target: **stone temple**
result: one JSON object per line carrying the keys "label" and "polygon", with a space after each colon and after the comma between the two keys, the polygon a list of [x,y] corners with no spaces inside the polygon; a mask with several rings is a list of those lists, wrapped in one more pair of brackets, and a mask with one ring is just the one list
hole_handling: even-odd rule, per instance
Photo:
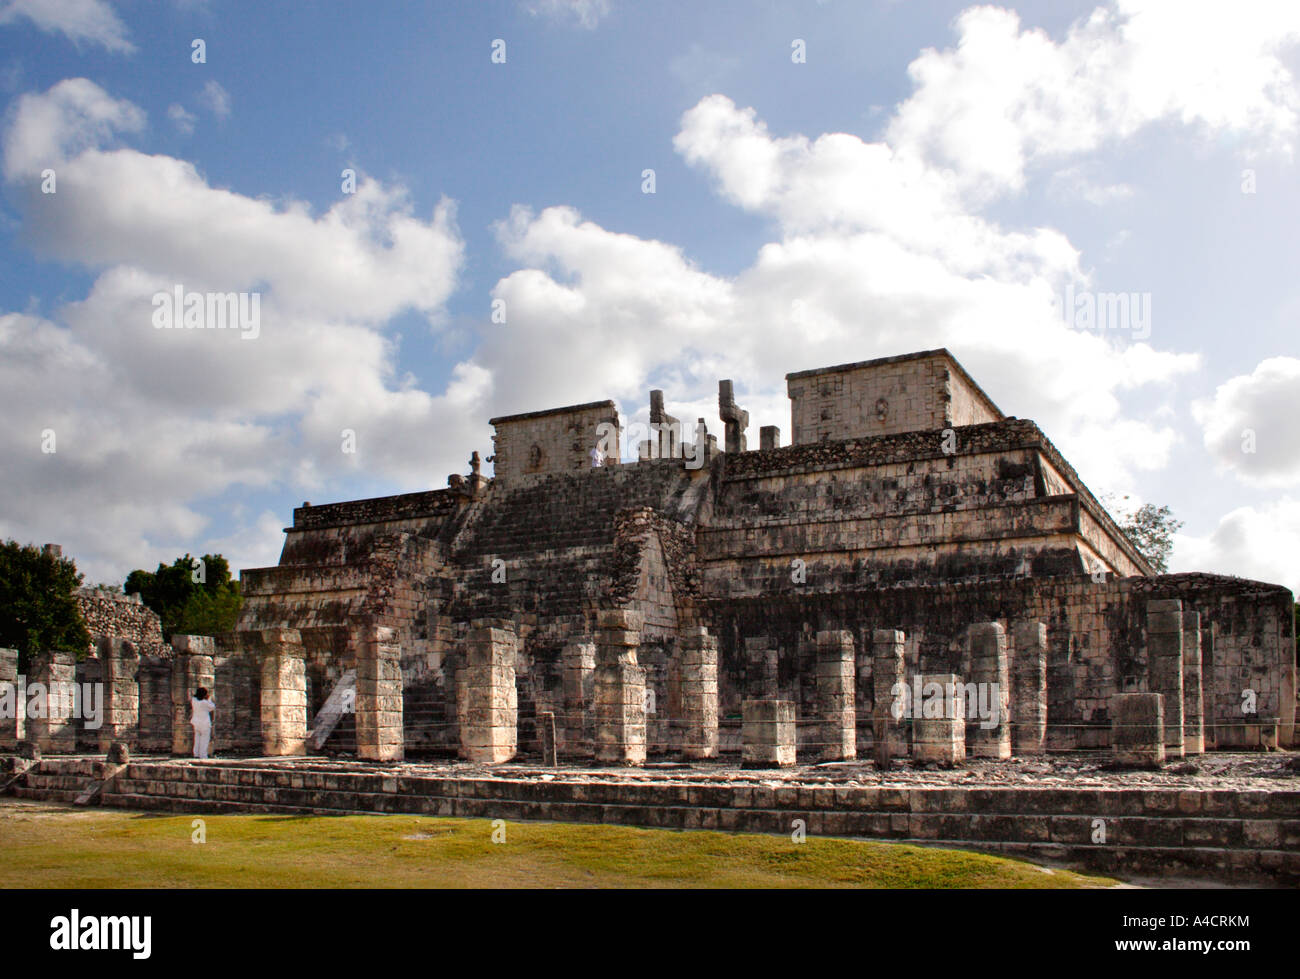
{"label": "stone temple", "polygon": [[[235,633],[163,638],[158,617],[136,599],[84,590],[78,597],[94,642],[88,656],[37,654],[22,679],[14,650],[0,650],[0,792],[31,799],[179,811],[376,812],[497,819],[537,819],[788,834],[797,820],[811,834],[936,841],[1081,863],[1106,872],[1176,872],[1300,884],[1300,795],[1295,747],[1296,663],[1292,594],[1279,586],[1208,574],[1156,575],[1037,426],[1000,411],[945,349],[788,374],[792,444],[768,426],[752,449],[730,380],[718,385],[722,440],[667,413],[663,392],[650,392],[650,428],[634,463],[622,463],[620,420],[611,401],[495,418],[494,476],[453,474],[446,489],[296,509],[278,566],[242,572],[245,601]],[[214,690],[213,761],[190,758],[189,697],[200,684]],[[40,716],[4,710],[6,691],[28,682],[52,691]],[[103,690],[97,722],[53,690]]]}
{"label": "stone temple", "polygon": [[[744,751],[746,765],[910,753],[943,759],[1113,747],[1113,730],[1158,726],[1165,756],[1214,749],[1291,746],[1295,739],[1296,671],[1292,595],[1283,587],[1209,574],[1156,575],[1034,422],[1005,415],[945,349],[790,373],[791,444],[767,427],[753,448],[729,380],[719,383],[723,441],[666,413],[663,392],[650,392],[651,433],[634,464],[619,462],[619,417],[611,400],[495,418],[494,476],[452,475],[445,489],[295,509],[278,567],[243,571],[245,602],[237,634],[215,638],[215,684],[239,719],[225,746],[298,752],[311,728],[314,747],[381,759],[447,754],[488,762],[533,757],[636,763],[656,754],[700,759]],[[997,691],[992,728],[946,715],[909,724],[888,709],[916,680],[982,684]]]}

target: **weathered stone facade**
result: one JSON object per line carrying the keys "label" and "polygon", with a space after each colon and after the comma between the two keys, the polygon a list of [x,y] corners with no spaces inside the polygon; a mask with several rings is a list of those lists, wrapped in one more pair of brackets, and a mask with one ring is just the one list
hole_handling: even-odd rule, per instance
{"label": "weathered stone facade", "polygon": [[[705,434],[698,457],[673,457],[703,431],[660,433],[639,462],[621,463],[601,439],[622,430],[612,401],[496,418],[495,476],[453,475],[448,489],[297,509],[277,568],[245,570],[241,636],[272,628],[298,630],[306,663],[309,719],[362,654],[368,627],[390,628],[400,654],[405,754],[460,751],[468,702],[467,657],[474,620],[499,618],[514,636],[515,752],[538,753],[553,722],[559,757],[634,761],[641,736],[647,756],[710,747],[709,719],[716,714],[718,752],[740,751],[744,701],[783,701],[794,706],[797,740],[810,758],[875,754],[881,736],[893,738],[884,755],[909,753],[911,721],[889,715],[895,685],[928,674],[956,675],[963,684],[999,688],[992,734],[967,719],[966,748],[973,755],[1109,748],[1116,693],[1180,691],[1178,709],[1164,712],[1169,739],[1210,748],[1294,743],[1296,690],[1292,595],[1281,587],[1208,574],[1156,575],[1034,422],[1005,416],[945,350],[790,374],[793,445],[770,432],[751,450],[734,384],[722,382],[719,399],[729,452]],[[639,626],[631,662],[602,662],[601,612],[635,613]],[[1165,617],[1152,632],[1147,606],[1178,601],[1179,662],[1169,659]],[[676,421],[655,391],[650,414],[658,425]],[[694,643],[702,628],[716,645],[716,668]],[[835,663],[818,634],[837,635]],[[496,693],[482,710],[508,711]],[[716,673],[716,703],[710,711],[708,679]],[[537,718],[554,717],[544,739]],[[628,700],[643,682],[643,706]]]}
{"label": "weathered stone facade", "polygon": [[75,595],[76,604],[91,637],[90,655],[98,655],[101,640],[125,640],[131,642],[138,655],[162,657],[170,656],[170,649],[164,640],[159,615],[143,603],[139,594],[128,595],[92,588],[80,588]]}

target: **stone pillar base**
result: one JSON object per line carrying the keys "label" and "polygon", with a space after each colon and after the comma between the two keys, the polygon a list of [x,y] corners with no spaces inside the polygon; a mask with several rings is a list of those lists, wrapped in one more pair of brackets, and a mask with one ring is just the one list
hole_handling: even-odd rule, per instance
{"label": "stone pillar base", "polygon": [[965,706],[960,677],[950,674],[932,674],[918,677],[922,698],[921,703],[912,705],[913,760],[918,763],[931,763],[949,767],[964,762],[966,757],[965,736]]}
{"label": "stone pillar base", "polygon": [[1128,767],[1152,767],[1161,765],[1165,760],[1163,696],[1155,693],[1130,693],[1113,695],[1111,702],[1112,730],[1112,749],[1116,764]]}
{"label": "stone pillar base", "polygon": [[797,763],[794,702],[782,700],[747,700],[743,702],[742,743],[742,768],[766,768],[791,767]]}

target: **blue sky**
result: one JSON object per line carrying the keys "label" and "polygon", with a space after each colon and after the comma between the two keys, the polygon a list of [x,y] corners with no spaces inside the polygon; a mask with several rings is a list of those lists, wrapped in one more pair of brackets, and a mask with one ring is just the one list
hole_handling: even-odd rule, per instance
{"label": "blue sky", "polygon": [[[1168,505],[1185,521],[1173,564],[1300,585],[1300,468],[1297,250],[1300,8],[1276,3],[1155,2],[1061,3],[746,2],[635,4],[622,0],[283,4],[125,0],[0,0],[3,181],[0,204],[0,535],[62,543],[92,581],[110,581],[183,552],[222,550],[237,568],[274,564],[293,505],[443,486],[474,451],[491,454],[489,416],[613,396],[627,419],[644,415],[650,387],[663,387],[673,414],[716,421],[716,379],[731,376],[754,424],[789,425],[785,372],[944,345],[951,349],[1007,413],[1036,419],[1095,490]],[[261,335],[153,330],[151,296],[174,287],[262,294]],[[1080,329],[1052,311],[1067,287],[1084,296],[1123,292],[1150,303],[1149,328]],[[357,193],[342,192],[343,169],[357,172]],[[340,451],[343,430],[355,432],[357,452]],[[491,322],[492,301],[503,302],[508,322]],[[206,62],[192,61],[193,39],[205,41]],[[654,169],[655,193],[643,193],[643,170]]]}

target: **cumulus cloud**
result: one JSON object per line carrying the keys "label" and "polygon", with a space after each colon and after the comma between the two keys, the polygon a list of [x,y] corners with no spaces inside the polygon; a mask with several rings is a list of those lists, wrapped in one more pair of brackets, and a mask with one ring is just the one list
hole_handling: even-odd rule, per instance
{"label": "cumulus cloud", "polygon": [[[187,161],[113,145],[116,136],[141,129],[144,113],[83,79],[22,98],[5,139],[4,171],[24,216],[24,232],[44,253],[98,270],[89,294],[44,318],[11,313],[0,319],[0,389],[5,391],[7,425],[0,432],[0,455],[19,462],[0,473],[0,496],[9,501],[0,533],[30,533],[67,544],[97,578],[111,579],[133,566],[164,558],[205,534],[214,501],[228,500],[232,491],[292,484],[307,487],[347,472],[371,473],[413,488],[439,484],[447,472],[462,468],[461,447],[477,436],[484,384],[469,364],[441,396],[421,391],[397,369],[397,340],[385,332],[391,317],[413,310],[438,323],[464,258],[453,203],[444,199],[427,219],[417,216],[404,189],[362,177],[356,191],[317,216],[301,202],[257,199],[210,186]],[[258,294],[261,326],[255,341],[237,331],[156,330],[154,297],[180,288],[187,292]],[[35,179],[50,160],[58,160],[58,194],[41,196]],[[41,432],[56,432],[57,452],[42,453]],[[357,452],[341,451],[342,430],[355,432]],[[229,555],[237,568],[265,552]],[[69,513],[82,513],[69,540]],[[237,527],[231,541],[252,540]]]}
{"label": "cumulus cloud", "polygon": [[[174,541],[208,533],[205,515],[244,487],[319,486],[340,472],[372,472],[398,490],[440,484],[446,472],[462,469],[465,446],[485,445],[487,415],[614,396],[625,416],[643,414],[648,387],[664,387],[670,412],[683,419],[716,418],[716,381],[731,376],[753,425],[789,426],[785,372],[939,346],[948,346],[1007,412],[1037,419],[1095,489],[1127,488],[1136,472],[1166,466],[1178,437],[1170,401],[1174,382],[1199,366],[1199,358],[1136,337],[1072,328],[1053,308],[1064,287],[1092,288],[1077,247],[1056,227],[1006,226],[984,212],[992,195],[1017,192],[1027,168],[1051,156],[1053,172],[1067,172],[1079,157],[1156,119],[1251,135],[1285,146],[1294,136],[1294,86],[1274,54],[1293,34],[1287,15],[1242,7],[1217,54],[1198,42],[1211,27],[1170,26],[1229,88],[1240,114],[1227,111],[1221,87],[1167,84],[1142,61],[1171,44],[1156,29],[1180,17],[1129,1],[1077,24],[1060,43],[1020,29],[1012,14],[980,7],[959,18],[956,49],[923,52],[912,67],[916,88],[875,143],[847,133],[773,133],[755,110],[713,94],[685,112],[673,146],[729,203],[770,220],[774,234],[739,274],[722,277],[698,266],[681,246],[602,227],[569,207],[515,208],[494,227],[499,247],[517,267],[493,286],[507,319],[484,327],[479,346],[437,393],[400,374],[392,318],[414,310],[437,327],[464,261],[452,202],[417,216],[404,188],[362,177],[356,192],[318,214],[299,201],[255,198],[210,186],[190,162],[122,146],[145,126],[143,112],[80,78],[19,100],[4,140],[4,171],[29,241],[46,254],[96,270],[89,294],[43,318],[13,314],[0,321],[0,379],[20,393],[0,453],[23,462],[0,473],[0,494],[22,501],[10,523],[59,540],[69,512],[93,498],[94,518],[81,521],[84,547],[101,561],[171,559]],[[151,296],[179,284],[197,291],[256,291],[262,298],[262,337],[152,329]],[[250,542],[270,521],[244,515],[224,538],[263,561]],[[534,12],[598,20],[608,5],[547,3]],[[36,205],[39,170],[59,161],[59,194]],[[39,433],[48,426],[60,431],[57,457],[39,454]],[[1145,387],[1143,417],[1126,414],[1125,396]],[[357,454],[339,452],[343,429],[356,432]],[[35,392],[66,387],[78,393],[56,402]]]}
{"label": "cumulus cloud", "polygon": [[61,81],[44,93],[27,93],[15,101],[11,123],[4,137],[4,174],[9,181],[37,174],[44,168],[55,166],[89,148],[106,144],[118,133],[137,133],[145,127],[146,114],[129,101],[114,99],[87,78],[75,78]]}
{"label": "cumulus cloud", "polygon": [[500,281],[493,296],[506,300],[510,321],[477,354],[515,410],[552,402],[556,389],[572,393],[570,400],[613,395],[639,411],[647,382],[663,386],[681,417],[715,417],[716,379],[734,377],[756,424],[790,425],[782,375],[791,370],[947,345],[1011,412],[1036,418],[1089,478],[1106,487],[1124,482],[1132,472],[1165,465],[1178,436],[1165,421],[1123,418],[1121,397],[1128,389],[1169,382],[1198,366],[1198,358],[1067,326],[1053,311],[1052,298],[1063,281],[1086,282],[1074,246],[1056,229],[1005,229],[966,208],[950,174],[847,134],[776,136],[752,110],[711,95],[685,113],[674,146],[687,161],[711,175],[722,198],[774,219],[780,232],[739,276],[724,279],[700,269],[672,244],[611,232],[567,208],[519,209],[497,228],[504,250],[525,267]]}
{"label": "cumulus cloud", "polygon": [[1233,377],[1218,387],[1212,398],[1193,402],[1192,414],[1202,428],[1205,447],[1221,467],[1232,471],[1248,483],[1260,486],[1290,486],[1300,479],[1300,434],[1295,421],[1296,406],[1300,404],[1300,358],[1276,357],[1261,362],[1251,374]]}
{"label": "cumulus cloud", "polygon": [[0,25],[12,24],[21,19],[28,21],[46,33],[62,33],[80,47],[81,43],[97,44],[115,53],[132,53],[135,49],[127,35],[127,30],[110,5],[102,0],[3,0],[0,4]]}
{"label": "cumulus cloud", "polygon": [[1173,571],[1191,571],[1208,569],[1286,586],[1294,593],[1300,593],[1300,500],[1288,495],[1262,506],[1242,506],[1223,516],[1213,530],[1202,536],[1176,534],[1171,565]]}
{"label": "cumulus cloud", "polygon": [[1256,139],[1261,146],[1288,149],[1294,144],[1300,107],[1292,76],[1279,53],[1300,39],[1300,6],[1263,0],[1243,0],[1228,10],[1214,0],[1117,0],[1113,9],[1100,8],[1072,26],[1059,44],[1041,30],[1023,30],[1016,12],[989,6],[967,8],[956,20],[957,45],[944,50],[926,49],[908,68],[917,88],[899,109],[888,130],[888,141],[902,153],[919,155],[955,169],[967,193],[989,195],[1022,188],[1027,168],[1042,161],[1077,155],[1123,139],[1156,120],[1173,120],[1211,133],[1230,132]]}

